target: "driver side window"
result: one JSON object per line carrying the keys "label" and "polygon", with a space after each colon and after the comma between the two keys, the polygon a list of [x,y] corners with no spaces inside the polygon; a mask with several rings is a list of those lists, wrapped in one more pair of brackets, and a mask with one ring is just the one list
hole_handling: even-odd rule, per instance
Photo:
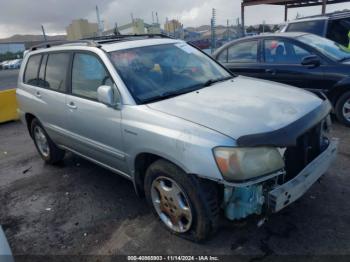
{"label": "driver side window", "polygon": [[273,64],[295,64],[300,65],[303,58],[307,56],[311,55],[311,53],[304,49],[288,41],[283,40],[274,40],[264,40],[264,48],[265,62]]}
{"label": "driver side window", "polygon": [[91,99],[97,100],[97,90],[99,86],[103,85],[107,85],[112,86],[112,81],[109,75],[106,71],[105,68],[101,62],[96,56],[88,54],[80,53],[76,53],[74,56],[72,71],[72,94]]}

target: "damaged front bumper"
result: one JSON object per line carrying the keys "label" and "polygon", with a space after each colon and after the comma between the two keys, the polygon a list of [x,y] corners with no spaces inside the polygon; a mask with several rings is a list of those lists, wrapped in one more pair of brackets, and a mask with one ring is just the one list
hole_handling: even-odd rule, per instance
{"label": "damaged front bumper", "polygon": [[327,149],[323,152],[315,159],[309,164],[295,177],[286,183],[282,185],[275,188],[268,193],[268,207],[271,212],[276,212],[282,209],[295,201],[301,197],[322,175],[326,173],[337,154],[338,139],[332,139]]}
{"label": "damaged front bumper", "polygon": [[270,212],[277,212],[300,198],[320,177],[326,173],[337,154],[338,139],[331,139],[331,140],[326,150],[324,151],[304,168],[301,172],[292,179],[281,185],[274,183],[269,183],[278,178],[281,174],[264,181],[257,181],[248,185],[241,186],[237,185],[225,185],[223,206],[227,218],[231,220],[235,220],[244,218],[252,214],[261,214],[264,209]]}

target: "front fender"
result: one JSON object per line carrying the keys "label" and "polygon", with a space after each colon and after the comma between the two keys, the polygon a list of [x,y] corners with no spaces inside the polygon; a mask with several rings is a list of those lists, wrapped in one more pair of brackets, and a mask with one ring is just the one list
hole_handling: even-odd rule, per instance
{"label": "front fender", "polygon": [[123,109],[123,137],[127,158],[127,162],[131,175],[134,176],[135,170],[135,159],[139,154],[148,153],[164,158],[180,167],[187,173],[197,174],[202,177],[208,178],[214,180],[222,180],[221,174],[217,167],[212,151],[215,146],[236,146],[235,141],[233,139],[207,128],[183,119],[150,109],[145,106],[129,106]]}

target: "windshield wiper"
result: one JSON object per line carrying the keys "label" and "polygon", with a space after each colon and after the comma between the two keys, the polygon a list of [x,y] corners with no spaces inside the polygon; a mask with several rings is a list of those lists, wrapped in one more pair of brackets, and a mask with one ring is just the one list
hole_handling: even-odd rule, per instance
{"label": "windshield wiper", "polygon": [[155,96],[150,98],[143,99],[142,102],[143,104],[155,102],[174,97],[194,91],[198,90],[202,88],[207,87],[215,83],[225,81],[233,78],[233,76],[229,76],[227,77],[216,79],[210,79],[203,84],[198,84],[182,89],[174,91],[171,91],[165,92],[160,95]]}
{"label": "windshield wiper", "polygon": [[142,102],[144,104],[148,103],[155,102],[166,99],[178,96],[179,95],[188,93],[199,89],[199,85],[194,85],[196,86],[191,86],[187,88],[174,91],[171,91],[165,92],[160,95],[155,96],[150,98],[143,99]]}
{"label": "windshield wiper", "polygon": [[218,82],[222,82],[233,78],[233,76],[229,76],[227,77],[215,79],[210,79],[203,84],[203,87],[207,87],[212,85],[213,84]]}

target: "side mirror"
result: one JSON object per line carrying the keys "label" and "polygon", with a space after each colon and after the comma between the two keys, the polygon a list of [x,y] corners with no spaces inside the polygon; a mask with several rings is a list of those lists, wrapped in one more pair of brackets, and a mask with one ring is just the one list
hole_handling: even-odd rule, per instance
{"label": "side mirror", "polygon": [[101,85],[103,86],[99,86],[97,90],[98,101],[108,106],[115,107],[119,104],[115,96],[117,95],[119,95],[114,92],[113,87],[105,85]]}
{"label": "side mirror", "polygon": [[311,56],[307,56],[302,59],[301,64],[304,66],[310,67],[311,68],[320,66],[321,62],[320,58],[318,56],[314,55],[309,55]]}

